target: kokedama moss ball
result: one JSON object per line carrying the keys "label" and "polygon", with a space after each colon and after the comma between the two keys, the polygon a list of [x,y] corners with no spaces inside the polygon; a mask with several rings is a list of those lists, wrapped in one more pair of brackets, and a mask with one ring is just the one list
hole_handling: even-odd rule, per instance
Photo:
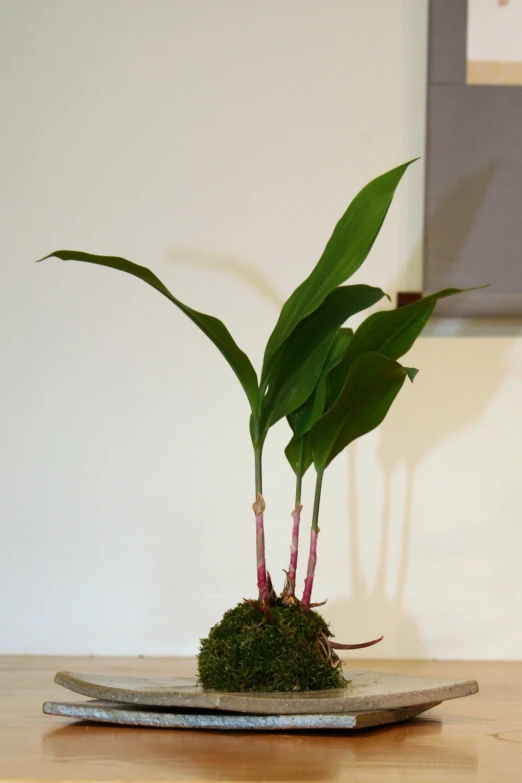
{"label": "kokedama moss ball", "polygon": [[319,614],[312,610],[304,612],[297,606],[286,606],[279,602],[270,608],[268,618],[255,606],[245,602],[226,612],[221,621],[211,629],[207,638],[202,640],[198,658],[199,680],[204,688],[230,692],[247,691],[298,691],[332,689],[344,687],[346,683],[341,671],[341,663],[333,650],[328,646],[328,637],[332,636],[329,626]]}

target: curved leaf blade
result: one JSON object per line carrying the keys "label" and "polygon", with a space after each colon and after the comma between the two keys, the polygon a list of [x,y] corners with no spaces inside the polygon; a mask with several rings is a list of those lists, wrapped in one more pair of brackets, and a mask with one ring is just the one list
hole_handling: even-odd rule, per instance
{"label": "curved leaf blade", "polygon": [[320,306],[328,294],[352,276],[366,259],[377,237],[385,218],[397,187],[412,160],[393,169],[373,180],[364,187],[353,200],[335,227],[331,237],[321,257],[309,276],[295,290],[285,303],[266,347],[262,377],[264,377],[276,353],[297,326],[299,322]]}
{"label": "curved leaf blade", "polygon": [[72,260],[90,263],[111,268],[133,275],[154,288],[166,297],[193,321],[214,344],[222,354],[229,364],[240,382],[246,394],[253,412],[258,414],[259,400],[257,375],[248,357],[237,345],[225,325],[217,318],[197,311],[189,307],[174,296],[151,270],[120,257],[104,256],[69,250],[58,250],[38,260],[42,261],[53,256],[65,261]]}
{"label": "curved leaf blade", "polygon": [[373,305],[385,295],[382,289],[364,285],[341,286],[330,293],[319,307],[299,324],[278,353],[267,376],[268,390],[262,402],[260,434],[263,438],[269,428],[279,420],[296,410],[306,401],[313,391],[319,379],[329,351],[340,327],[350,316]]}
{"label": "curved leaf blade", "polygon": [[331,374],[331,389],[328,401],[332,404],[342,391],[352,365],[357,358],[367,352],[376,351],[392,359],[398,359],[409,351],[423,330],[432,315],[438,300],[474,289],[462,289],[448,288],[432,294],[400,308],[373,313],[361,323],[355,332],[344,357]]}
{"label": "curved leaf blade", "polygon": [[318,471],[323,471],[342,450],[356,439],[376,428],[383,420],[407,377],[407,373],[402,365],[377,352],[365,353],[354,361],[341,395],[334,404],[315,424],[310,430],[310,434],[314,463]]}

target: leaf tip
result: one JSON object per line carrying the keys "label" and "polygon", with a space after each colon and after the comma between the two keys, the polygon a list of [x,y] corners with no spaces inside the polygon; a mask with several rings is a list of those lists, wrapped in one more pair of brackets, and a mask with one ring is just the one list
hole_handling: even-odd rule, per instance
{"label": "leaf tip", "polygon": [[404,369],[411,383],[413,383],[415,378],[419,371],[417,368],[405,367],[404,368]]}
{"label": "leaf tip", "polygon": [[36,263],[39,263],[43,261],[56,255],[56,251],[54,252],[49,254],[45,256],[38,259],[36,259]]}

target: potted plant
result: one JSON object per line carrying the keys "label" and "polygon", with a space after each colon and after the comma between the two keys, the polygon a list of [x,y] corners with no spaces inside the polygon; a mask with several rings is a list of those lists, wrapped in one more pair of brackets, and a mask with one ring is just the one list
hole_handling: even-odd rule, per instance
{"label": "potted plant", "polygon": [[[356,196],[338,222],[317,265],[286,301],[267,343],[260,376],[220,319],[194,310],[176,298],[149,269],[122,258],[61,249],[46,256],[97,264],[134,275],[164,295],[207,335],[228,362],[245,392],[251,410],[249,426],[253,455],[257,596],[230,609],[202,642],[198,662],[202,687],[230,691],[288,691],[336,688],[346,685],[336,650],[366,647],[381,640],[343,646],[333,641],[330,628],[311,602],[317,557],[321,492],[326,468],[349,444],[380,425],[407,378],[412,382],[418,370],[402,365],[398,360],[408,352],[430,318],[438,299],[460,293],[460,289],[445,289],[398,309],[390,309],[370,314],[355,331],[344,325],[351,316],[371,307],[387,295],[379,288],[361,284],[344,285],[369,256],[399,183],[412,160],[371,181]],[[292,434],[284,453],[295,475],[295,507],[292,513],[291,554],[285,583],[279,597],[275,591],[265,561],[263,446],[271,428],[286,418]],[[308,560],[301,598],[296,593],[296,573],[299,550],[302,481],[312,465],[315,473],[315,496],[311,518]]]}

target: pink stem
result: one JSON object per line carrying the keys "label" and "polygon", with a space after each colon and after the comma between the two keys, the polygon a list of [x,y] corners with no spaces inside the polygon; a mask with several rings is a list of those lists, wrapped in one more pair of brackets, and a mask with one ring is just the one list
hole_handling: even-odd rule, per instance
{"label": "pink stem", "polygon": [[311,531],[310,542],[310,547],[307,572],[301,606],[305,610],[309,610],[316,565],[317,559],[317,542],[319,530],[315,531],[312,527]]}
{"label": "pink stem", "polygon": [[253,505],[253,509],[255,513],[256,525],[256,546],[257,568],[257,581],[259,593],[259,599],[264,607],[268,607],[269,603],[269,591],[266,568],[265,553],[264,518],[265,503],[262,495],[258,493],[256,501]]}
{"label": "pink stem", "polygon": [[292,513],[293,522],[290,561],[288,576],[292,584],[295,585],[298,556],[298,544],[299,538],[300,518],[302,507],[302,505],[298,504]]}

